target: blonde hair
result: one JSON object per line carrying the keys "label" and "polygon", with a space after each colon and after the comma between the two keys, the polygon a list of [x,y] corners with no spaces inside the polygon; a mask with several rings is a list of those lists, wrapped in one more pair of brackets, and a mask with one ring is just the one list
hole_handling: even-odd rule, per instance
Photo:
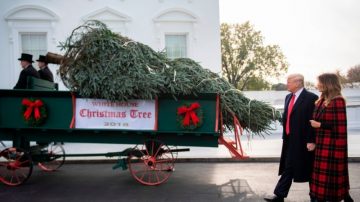
{"label": "blonde hair", "polygon": [[288,79],[296,81],[300,83],[301,87],[304,87],[304,76],[302,74],[298,74],[298,73],[296,74],[292,74],[288,75],[287,79],[288,77]]}
{"label": "blonde hair", "polygon": [[325,105],[326,105],[334,98],[338,96],[342,96],[341,93],[341,86],[340,81],[337,75],[332,73],[325,73],[318,76],[318,81],[321,85],[322,83],[323,91],[319,98],[319,100],[324,99]]}

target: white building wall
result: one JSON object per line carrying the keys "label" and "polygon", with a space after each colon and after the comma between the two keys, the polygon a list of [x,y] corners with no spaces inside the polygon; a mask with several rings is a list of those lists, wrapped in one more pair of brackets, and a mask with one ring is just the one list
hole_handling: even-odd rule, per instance
{"label": "white building wall", "polygon": [[[87,19],[99,19],[105,22],[114,32],[118,32],[150,46],[155,50],[159,51],[163,50],[165,46],[164,40],[164,34],[187,34],[188,56],[201,64],[203,67],[208,68],[215,72],[221,72],[220,32],[219,11],[219,0],[64,0],[60,1],[50,0],[0,0],[0,43],[1,47],[0,62],[0,89],[8,89],[14,87],[21,69],[18,59],[21,53],[20,33],[27,32],[43,32],[47,33],[47,51],[61,53],[58,47],[59,42],[63,42],[70,34],[73,29],[81,24]],[[58,66],[52,64],[50,67],[55,74]],[[61,83],[60,78],[55,76],[56,82]]]}

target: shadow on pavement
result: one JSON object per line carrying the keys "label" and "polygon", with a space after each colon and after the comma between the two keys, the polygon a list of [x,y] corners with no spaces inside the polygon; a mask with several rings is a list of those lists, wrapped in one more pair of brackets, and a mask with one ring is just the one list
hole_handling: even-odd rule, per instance
{"label": "shadow on pavement", "polygon": [[260,196],[255,194],[255,193],[251,188],[248,183],[247,180],[241,179],[232,179],[232,180],[219,186],[217,186],[218,188],[218,192],[220,197],[219,200],[227,202],[228,201],[239,201],[254,202],[263,201],[264,196]]}

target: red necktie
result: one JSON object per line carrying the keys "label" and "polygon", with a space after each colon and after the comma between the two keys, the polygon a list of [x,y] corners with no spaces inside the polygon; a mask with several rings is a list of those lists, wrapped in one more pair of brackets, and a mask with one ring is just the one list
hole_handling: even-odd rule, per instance
{"label": "red necktie", "polygon": [[294,105],[295,99],[295,94],[292,94],[292,97],[288,106],[287,116],[286,127],[286,134],[289,135],[290,131],[290,115],[292,111]]}

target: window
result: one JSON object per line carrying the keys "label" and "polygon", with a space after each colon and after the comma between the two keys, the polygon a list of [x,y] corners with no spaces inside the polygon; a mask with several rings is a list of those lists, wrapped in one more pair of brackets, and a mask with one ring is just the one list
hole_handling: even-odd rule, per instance
{"label": "window", "polygon": [[45,55],[47,52],[46,33],[22,33],[21,36],[21,47],[22,53],[26,53],[34,55],[33,56],[33,60],[35,61],[38,57],[39,59],[39,55]]}
{"label": "window", "polygon": [[165,48],[167,56],[172,59],[177,58],[183,58],[187,57],[187,37],[184,33],[184,35],[165,35]]}

